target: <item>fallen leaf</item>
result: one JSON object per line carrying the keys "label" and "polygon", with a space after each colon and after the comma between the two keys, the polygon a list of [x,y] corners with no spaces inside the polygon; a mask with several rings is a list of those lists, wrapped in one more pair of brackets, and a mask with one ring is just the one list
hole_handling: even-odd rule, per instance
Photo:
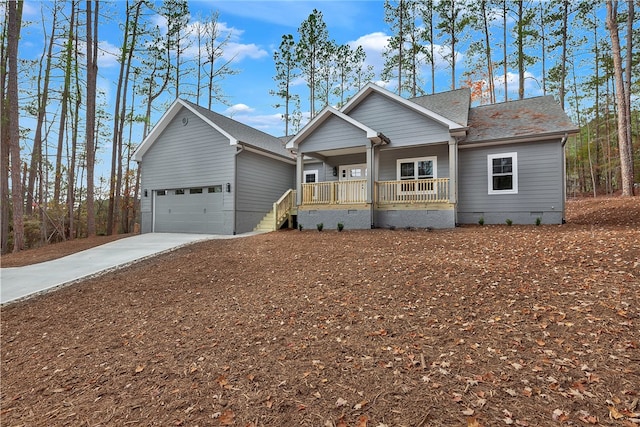
{"label": "fallen leaf", "polygon": [[233,411],[231,410],[225,410],[220,416],[219,420],[221,425],[232,425],[234,422],[235,415]]}
{"label": "fallen leaf", "polygon": [[366,415],[362,415],[357,419],[355,427],[367,427],[368,418]]}
{"label": "fallen leaf", "polygon": [[618,420],[625,417],[613,406],[609,406],[609,416],[611,419]]}
{"label": "fallen leaf", "polygon": [[347,405],[348,403],[345,399],[341,398],[338,398],[335,404],[336,407],[341,407]]}
{"label": "fallen leaf", "polygon": [[336,427],[348,427],[348,426],[345,420],[341,417],[336,425]]}
{"label": "fallen leaf", "polygon": [[477,417],[471,417],[467,419],[467,427],[483,427],[478,421],[476,418]]}
{"label": "fallen leaf", "polygon": [[555,409],[552,414],[552,419],[555,421],[563,422],[567,420],[569,417],[565,414],[563,410],[559,409]]}
{"label": "fallen leaf", "polygon": [[470,416],[474,415],[475,411],[473,409],[469,408],[466,409],[462,411],[463,415]]}
{"label": "fallen leaf", "polygon": [[145,367],[145,365],[137,365],[136,370],[135,368],[135,373],[139,373],[143,371]]}

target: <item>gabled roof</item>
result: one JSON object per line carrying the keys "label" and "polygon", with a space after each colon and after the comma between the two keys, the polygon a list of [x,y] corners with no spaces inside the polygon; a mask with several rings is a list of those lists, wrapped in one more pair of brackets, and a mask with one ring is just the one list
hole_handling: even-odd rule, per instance
{"label": "gabled roof", "polygon": [[386,143],[388,140],[384,135],[335,109],[331,107],[325,107],[322,111],[307,124],[299,133],[289,140],[286,146],[287,149],[297,149],[300,142],[305,141],[303,140],[323,123],[331,117],[337,117],[360,129],[366,133],[366,137],[374,142],[379,142]]}
{"label": "gabled roof", "polygon": [[419,103],[413,102],[370,82],[364,87],[342,107],[340,111],[347,114],[374,92],[386,97],[431,119],[443,125],[448,127],[449,131],[462,131],[466,129],[466,126],[456,122],[455,121],[427,108]]}
{"label": "gabled roof", "polygon": [[191,102],[178,98],[172,104],[149,134],[135,151],[134,156],[134,161],[141,161],[143,156],[153,144],[163,131],[182,108],[186,108],[199,117],[217,131],[229,139],[230,145],[240,145],[252,147],[260,151],[291,159],[290,153],[284,148],[280,139],[246,125],[227,117],[209,110]]}
{"label": "gabled roof", "polygon": [[461,125],[466,127],[468,123],[469,110],[471,99],[470,88],[461,88],[455,90],[410,98],[409,101],[413,102],[425,108],[451,120]]}
{"label": "gabled roof", "polygon": [[533,98],[475,107],[470,110],[469,117],[469,130],[466,138],[461,144],[467,144],[506,140],[514,140],[534,137],[540,139],[574,134],[579,132],[579,128],[575,126],[567,115],[556,101],[553,96],[542,96]]}

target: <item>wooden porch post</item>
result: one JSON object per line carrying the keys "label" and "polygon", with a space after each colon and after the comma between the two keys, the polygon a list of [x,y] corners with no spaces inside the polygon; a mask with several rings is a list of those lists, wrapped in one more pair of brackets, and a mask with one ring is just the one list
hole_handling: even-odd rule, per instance
{"label": "wooden porch post", "polygon": [[296,154],[296,205],[299,206],[302,204],[302,199],[303,195],[302,186],[304,170],[303,158],[303,154],[299,150]]}
{"label": "wooden porch post", "polygon": [[374,144],[369,144],[366,150],[366,157],[367,177],[366,200],[366,204],[371,204],[373,199],[374,177]]}
{"label": "wooden porch post", "polygon": [[458,185],[457,180],[458,174],[458,170],[457,166],[458,162],[458,152],[457,141],[455,137],[450,137],[449,144],[449,187],[449,202],[453,204],[457,204],[457,193]]}

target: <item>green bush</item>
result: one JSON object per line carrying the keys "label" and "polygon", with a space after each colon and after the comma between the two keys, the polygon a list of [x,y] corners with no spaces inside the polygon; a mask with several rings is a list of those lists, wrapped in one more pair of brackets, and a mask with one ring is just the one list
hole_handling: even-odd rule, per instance
{"label": "green bush", "polygon": [[511,226],[513,222],[511,219],[507,218],[505,222],[506,222],[507,226]]}
{"label": "green bush", "polygon": [[323,229],[323,223],[319,223],[318,225],[317,223],[317,229],[320,233]]}
{"label": "green bush", "polygon": [[303,226],[302,224],[298,224],[298,227],[299,231],[302,231],[304,227]]}
{"label": "green bush", "polygon": [[344,224],[342,223],[338,223],[337,225],[337,229],[340,233],[343,230],[344,226]]}
{"label": "green bush", "polygon": [[536,226],[540,226],[542,222],[542,221],[540,217],[537,217],[535,223]]}
{"label": "green bush", "polygon": [[484,217],[480,217],[478,221],[478,224],[481,226],[485,225],[484,224]]}

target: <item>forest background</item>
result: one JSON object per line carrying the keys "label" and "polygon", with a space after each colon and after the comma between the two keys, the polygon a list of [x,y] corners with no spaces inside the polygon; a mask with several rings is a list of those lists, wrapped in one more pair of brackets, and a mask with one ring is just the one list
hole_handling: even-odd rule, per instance
{"label": "forest background", "polygon": [[0,36],[1,126],[2,148],[0,201],[2,212],[0,234],[3,253],[79,237],[133,232],[138,215],[139,173],[131,155],[176,97],[185,98],[276,136],[294,134],[326,105],[340,106],[370,81],[409,98],[469,86],[474,105],[552,94],[582,131],[566,143],[568,195],[633,194],[634,182],[640,182],[640,105],[638,0],[600,2],[557,0],[542,1],[508,0],[252,1],[187,2],[183,0],[57,1],[30,2],[3,0]]}

